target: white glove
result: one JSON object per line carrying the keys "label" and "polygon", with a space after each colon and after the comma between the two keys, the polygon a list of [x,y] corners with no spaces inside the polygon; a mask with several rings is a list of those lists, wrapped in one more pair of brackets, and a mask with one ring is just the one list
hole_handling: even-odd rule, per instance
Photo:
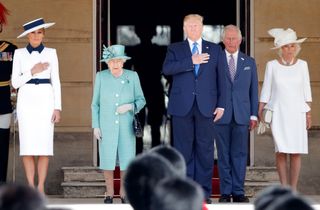
{"label": "white glove", "polygon": [[102,137],[101,133],[100,128],[94,128],[93,132],[95,137],[97,140],[101,140],[102,138]]}
{"label": "white glove", "polygon": [[116,111],[120,114],[123,114],[131,110],[133,110],[133,104],[125,104],[118,106]]}
{"label": "white glove", "polygon": [[266,129],[270,128],[268,124],[261,121],[260,122],[258,126],[257,133],[258,134],[264,134],[266,130]]}

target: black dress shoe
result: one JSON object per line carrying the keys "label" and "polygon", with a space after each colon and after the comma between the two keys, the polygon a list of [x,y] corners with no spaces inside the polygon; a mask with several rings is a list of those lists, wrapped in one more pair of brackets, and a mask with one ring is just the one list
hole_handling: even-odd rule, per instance
{"label": "black dress shoe", "polygon": [[247,197],[243,195],[238,195],[240,196],[233,196],[233,202],[242,203],[249,203],[250,202],[248,198],[249,197]]}
{"label": "black dress shoe", "polygon": [[121,198],[121,203],[124,204],[128,203],[126,197],[121,197],[120,200]]}
{"label": "black dress shoe", "polygon": [[228,195],[222,194],[224,195],[220,195],[222,196],[220,197],[218,202],[221,203],[230,203],[231,202],[231,198],[230,195]]}
{"label": "black dress shoe", "polygon": [[109,196],[106,196],[104,200],[104,203],[107,204],[112,204],[113,202],[113,197]]}
{"label": "black dress shoe", "polygon": [[212,200],[210,198],[206,198],[205,201],[206,204],[212,204]]}

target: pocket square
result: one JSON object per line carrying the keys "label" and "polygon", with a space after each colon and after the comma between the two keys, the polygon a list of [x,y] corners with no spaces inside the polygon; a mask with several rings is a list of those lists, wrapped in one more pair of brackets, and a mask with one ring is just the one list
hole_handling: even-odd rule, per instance
{"label": "pocket square", "polygon": [[246,66],[245,68],[244,66],[244,70],[250,70],[252,68],[250,66]]}

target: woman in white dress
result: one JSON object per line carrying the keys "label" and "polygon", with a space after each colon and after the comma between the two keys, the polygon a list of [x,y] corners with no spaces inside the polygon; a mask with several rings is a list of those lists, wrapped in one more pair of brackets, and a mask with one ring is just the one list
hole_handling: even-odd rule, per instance
{"label": "woman in white dress", "polygon": [[[262,113],[264,109],[268,109],[273,112],[271,125],[272,133],[275,142],[276,164],[281,184],[284,185],[289,185],[296,191],[301,165],[301,154],[308,154],[308,138],[307,131],[311,126],[311,100],[312,102],[309,74],[307,62],[296,57],[301,48],[300,44],[307,38],[297,39],[296,32],[289,28],[287,30],[276,28],[268,31],[269,34],[274,37],[274,49],[279,49],[279,58],[269,61],[266,66],[265,76],[263,84],[259,106],[259,118],[263,121]],[[287,167],[287,157],[291,161]]]}
{"label": "woman in white dress", "polygon": [[35,187],[34,179],[36,171],[38,172],[38,180],[37,189],[44,194],[44,185],[47,174],[49,161],[49,156],[53,156],[53,142],[54,124],[60,121],[61,101],[61,92],[59,75],[58,60],[55,49],[44,47],[42,42],[45,33],[45,29],[55,24],[53,23],[45,23],[43,19],[39,18],[23,25],[25,31],[17,38],[27,35],[29,43],[25,48],[16,49],[13,63],[12,82],[12,86],[18,90],[17,109],[17,114],[19,129],[20,151],[28,183],[30,186]]}

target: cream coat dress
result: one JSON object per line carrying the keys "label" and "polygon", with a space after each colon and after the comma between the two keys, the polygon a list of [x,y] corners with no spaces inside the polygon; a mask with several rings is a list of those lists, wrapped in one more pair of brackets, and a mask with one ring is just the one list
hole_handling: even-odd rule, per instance
{"label": "cream coat dress", "polygon": [[312,101],[309,75],[308,66],[306,61],[299,59],[294,65],[288,66],[282,65],[276,60],[269,61],[266,67],[265,76],[260,99],[260,102],[266,103],[265,108],[269,109],[273,111],[271,126],[273,136],[275,143],[275,152],[298,154],[308,153],[308,138],[306,126],[306,114],[310,109],[307,103]]}
{"label": "cream coat dress", "polygon": [[[30,155],[35,156],[42,155],[49,156],[53,155],[53,142],[54,124],[51,120],[54,109],[61,110],[61,93],[57,55],[55,49],[45,47],[41,53],[34,51],[30,54],[26,48],[17,49],[14,54],[12,78],[12,84],[15,89],[19,88],[17,102],[17,114],[19,129],[20,151],[20,156]],[[31,71],[32,67],[39,62],[48,62],[49,66],[47,70],[32,76]],[[45,79],[50,79],[52,84],[26,84],[29,80],[34,78]]]}

